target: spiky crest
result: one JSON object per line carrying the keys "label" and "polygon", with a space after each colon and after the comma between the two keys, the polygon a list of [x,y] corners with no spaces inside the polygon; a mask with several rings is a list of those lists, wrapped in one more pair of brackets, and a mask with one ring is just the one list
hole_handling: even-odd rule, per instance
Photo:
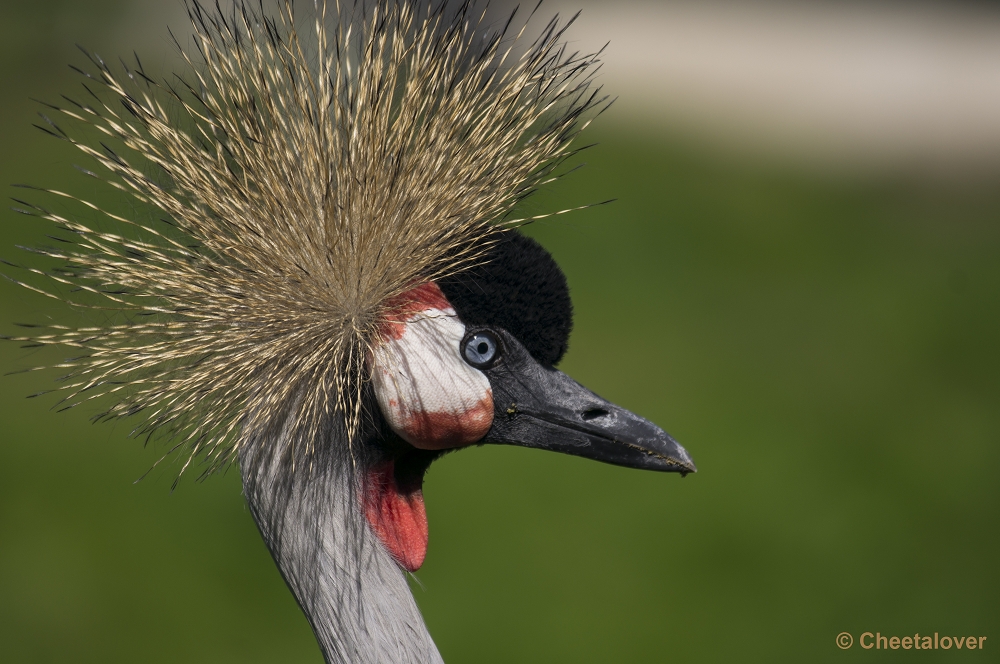
{"label": "spiky crest", "polygon": [[508,219],[513,206],[552,176],[592,109],[604,102],[592,82],[597,56],[569,53],[560,41],[564,28],[553,18],[535,42],[522,47],[524,29],[512,36],[512,21],[485,38],[471,2],[460,5],[454,19],[445,7],[403,1],[336,9],[337,28],[328,29],[326,2],[317,1],[313,36],[299,35],[291,0],[284,1],[273,19],[240,0],[230,13],[189,2],[194,48],[181,49],[186,75],[158,82],[137,63],[118,72],[95,55],[85,85],[90,101],[50,108],[101,133],[101,146],[72,137],[50,121],[52,134],[69,141],[105,169],[101,179],[142,203],[162,211],[169,226],[121,216],[66,193],[44,189],[49,195],[78,201],[103,221],[90,224],[31,204],[29,213],[50,221],[69,234],[67,248],[34,250],[65,264],[57,270],[24,269],[51,281],[19,280],[27,288],[60,300],[63,285],[74,290],[70,304],[99,311],[110,323],[93,327],[54,326],[19,341],[82,348],[83,355],[56,365],[70,372],[60,387],[66,406],[111,397],[99,420],[142,414],[136,435],[166,434],[193,459],[204,454],[210,471],[232,460],[247,432],[264,426],[277,411],[294,409],[289,420],[306,433],[331,414],[342,417],[350,433],[359,425],[366,358],[389,299],[418,282],[441,277],[474,264],[501,230],[529,220]]}

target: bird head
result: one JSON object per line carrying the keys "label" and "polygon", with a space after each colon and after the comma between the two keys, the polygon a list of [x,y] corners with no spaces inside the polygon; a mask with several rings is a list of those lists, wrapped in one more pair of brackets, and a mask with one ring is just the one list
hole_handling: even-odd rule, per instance
{"label": "bird head", "polygon": [[[550,450],[636,468],[685,473],[696,470],[687,453],[660,428],[591,392],[555,368],[568,346],[572,313],[566,280],[549,253],[516,229],[546,215],[517,218],[520,202],[559,175],[579,132],[609,103],[594,83],[599,54],[573,53],[562,40],[567,24],[555,17],[530,41],[514,20],[487,22],[475,1],[339,3],[311,2],[315,20],[305,31],[291,1],[278,2],[273,17],[257,2],[236,0],[229,10],[188,0],[193,47],[178,46],[186,68],[176,76],[157,77],[138,61],[117,67],[92,54],[82,99],[47,105],[46,132],[75,146],[92,161],[83,174],[105,181],[117,194],[130,196],[135,208],[120,214],[58,190],[40,190],[59,201],[58,209],[19,200],[20,211],[49,222],[59,246],[33,250],[58,267],[25,266],[25,287],[103,317],[102,323],[41,327],[19,341],[72,349],[72,356],[59,363],[63,407],[103,402],[96,419],[137,418],[134,435],[160,437],[185,456],[182,472],[198,459],[208,473],[238,461],[248,505],[279,568],[312,623],[328,661],[404,661],[378,649],[401,644],[420,662],[436,660],[401,571],[420,567],[428,544],[422,489],[424,471],[443,453],[479,444],[516,445]],[[98,141],[62,129],[60,122],[88,124]]]}
{"label": "bird head", "polygon": [[365,518],[401,567],[413,572],[423,563],[428,539],[427,519],[422,498],[422,476],[432,461],[446,452],[477,444],[508,444],[556,451],[623,466],[685,474],[696,470],[686,451],[658,426],[600,397],[554,367],[566,352],[572,321],[572,311],[566,279],[550,254],[531,238],[510,232],[492,246],[480,267],[447,279],[419,284],[394,299],[379,329],[379,339],[368,359],[377,410],[386,425],[379,440],[386,453],[366,474]]}

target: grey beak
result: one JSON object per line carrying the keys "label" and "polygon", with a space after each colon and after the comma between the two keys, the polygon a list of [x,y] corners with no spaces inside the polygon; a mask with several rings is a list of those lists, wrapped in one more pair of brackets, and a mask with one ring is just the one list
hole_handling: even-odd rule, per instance
{"label": "grey beak", "polygon": [[495,410],[493,426],[482,442],[514,445],[557,451],[626,467],[686,474],[697,470],[685,449],[659,427],[627,410],[601,398],[558,370],[545,367],[536,362],[517,340],[503,330],[494,330],[501,339],[504,354],[495,365],[484,371],[491,382]]}

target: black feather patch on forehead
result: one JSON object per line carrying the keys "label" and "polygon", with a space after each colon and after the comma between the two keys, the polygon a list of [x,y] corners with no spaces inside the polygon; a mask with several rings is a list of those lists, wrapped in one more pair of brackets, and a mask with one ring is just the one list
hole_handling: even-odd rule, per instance
{"label": "black feather patch on forehead", "polygon": [[552,366],[559,362],[567,350],[572,323],[572,307],[566,278],[550,254],[534,240],[517,232],[507,232],[501,241],[490,250],[486,261],[477,267],[446,279],[440,280],[438,284],[465,324],[502,327],[516,337],[540,364]]}

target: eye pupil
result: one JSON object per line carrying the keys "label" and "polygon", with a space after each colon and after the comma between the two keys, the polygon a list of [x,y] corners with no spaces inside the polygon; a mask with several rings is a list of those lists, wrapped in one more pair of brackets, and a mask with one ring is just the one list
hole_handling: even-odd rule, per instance
{"label": "eye pupil", "polygon": [[493,333],[487,330],[471,334],[464,342],[462,353],[466,361],[474,367],[484,369],[492,365],[499,353],[499,344]]}

